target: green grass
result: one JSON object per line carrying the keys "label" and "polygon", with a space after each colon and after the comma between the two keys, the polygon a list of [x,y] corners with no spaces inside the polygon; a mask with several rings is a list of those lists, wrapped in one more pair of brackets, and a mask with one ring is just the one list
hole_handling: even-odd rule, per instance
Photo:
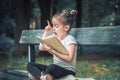
{"label": "green grass", "polygon": [[96,79],[97,80],[118,80],[120,77],[120,66],[119,68],[120,64],[120,60],[114,59],[116,60],[104,60],[100,61],[94,65],[94,64],[89,63],[89,61],[83,60],[79,61],[77,65],[77,76],[80,77],[92,77]]}
{"label": "green grass", "polygon": [[[100,59],[95,61],[95,60],[86,59],[82,58],[83,59],[78,59],[77,62],[78,63],[77,66],[77,76],[80,77],[92,77],[96,79],[97,80],[119,80],[120,76],[120,59],[119,58],[115,58],[108,56],[110,57],[106,57],[100,56],[102,57],[104,57]],[[98,55],[97,57],[99,58]]]}
{"label": "green grass", "polygon": [[[77,75],[75,76],[80,77],[91,77],[96,79],[97,80],[119,80],[120,76],[120,59],[118,58],[112,58],[112,59],[108,57],[104,59],[103,57],[103,59],[95,60],[85,58],[85,59],[81,57],[77,59],[77,66],[76,71]],[[6,65],[6,69],[13,69],[26,70],[26,65],[28,61],[28,58],[26,57],[15,57],[13,58],[9,58],[9,60],[7,61],[1,62],[0,60],[0,68],[3,69],[4,69]],[[52,62],[52,57],[50,56],[38,56],[36,59],[36,61],[37,63],[46,64],[48,65],[52,63],[53,61]]]}

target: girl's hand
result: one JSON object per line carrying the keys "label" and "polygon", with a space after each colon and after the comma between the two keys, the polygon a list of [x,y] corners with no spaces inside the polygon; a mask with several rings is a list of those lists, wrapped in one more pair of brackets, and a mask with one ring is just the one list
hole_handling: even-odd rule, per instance
{"label": "girl's hand", "polygon": [[51,52],[53,49],[51,46],[44,44],[45,50],[51,53]]}
{"label": "girl's hand", "polygon": [[51,25],[50,27],[50,23],[47,19],[47,26],[45,28],[45,32],[49,33],[52,29]]}
{"label": "girl's hand", "polygon": [[46,25],[45,30],[42,38],[44,38],[48,36],[49,36],[49,34],[52,29],[51,25],[50,27],[50,23],[47,19],[47,27]]}

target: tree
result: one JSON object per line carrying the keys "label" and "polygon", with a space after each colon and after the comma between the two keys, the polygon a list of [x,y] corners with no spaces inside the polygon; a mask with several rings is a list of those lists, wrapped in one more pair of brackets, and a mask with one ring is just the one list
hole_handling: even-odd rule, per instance
{"label": "tree", "polygon": [[50,14],[51,10],[50,11],[51,7],[51,4],[52,0],[38,0],[41,12],[41,28],[44,29],[44,28],[47,24],[47,20],[50,20],[50,16],[51,12]]}
{"label": "tree", "polygon": [[20,37],[23,29],[29,29],[29,6],[30,0],[15,0],[15,2],[14,9],[15,7],[14,11],[14,15],[16,26],[14,29],[15,42],[16,46],[16,53],[25,53],[27,49],[24,48],[26,48],[24,45],[24,47],[20,45],[19,44]]}
{"label": "tree", "polygon": [[76,0],[76,8],[78,12],[76,19],[76,27],[80,27],[81,26],[81,22],[82,16],[81,17],[82,13],[82,0]]}

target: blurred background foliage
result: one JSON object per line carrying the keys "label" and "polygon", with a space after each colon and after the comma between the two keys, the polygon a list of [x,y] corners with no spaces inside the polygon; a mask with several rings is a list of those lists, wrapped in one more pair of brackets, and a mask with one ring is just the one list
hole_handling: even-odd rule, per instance
{"label": "blurred background foliage", "polygon": [[120,24],[119,22],[120,20],[120,0],[90,0],[92,1],[86,0],[19,0],[0,0],[0,52],[3,51],[12,51],[15,53],[24,55],[26,54],[23,54],[27,52],[25,48],[27,47],[19,45],[19,41],[21,33],[23,29],[44,29],[47,23],[46,24],[46,20],[51,20],[52,15],[58,11],[65,9],[68,10],[76,9],[78,12],[78,16],[77,14],[76,19],[73,27],[96,27],[103,26],[101,27],[108,26],[115,26]]}

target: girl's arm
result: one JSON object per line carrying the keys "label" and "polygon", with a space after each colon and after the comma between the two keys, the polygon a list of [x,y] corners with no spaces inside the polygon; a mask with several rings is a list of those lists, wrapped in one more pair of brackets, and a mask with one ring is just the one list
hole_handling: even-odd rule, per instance
{"label": "girl's arm", "polygon": [[70,53],[66,54],[63,54],[56,51],[49,46],[47,45],[45,45],[45,49],[50,53],[57,56],[58,57],[64,60],[64,61],[71,62],[72,61],[75,54],[76,44],[72,43],[70,44],[69,44],[68,48],[68,52]]}
{"label": "girl's arm", "polygon": [[[45,28],[45,32],[43,33],[43,37],[41,38],[43,38],[47,37],[52,29],[51,25],[50,27],[50,23],[47,19],[47,26]],[[46,51],[44,45],[45,44],[39,44],[39,50],[44,51]]]}

